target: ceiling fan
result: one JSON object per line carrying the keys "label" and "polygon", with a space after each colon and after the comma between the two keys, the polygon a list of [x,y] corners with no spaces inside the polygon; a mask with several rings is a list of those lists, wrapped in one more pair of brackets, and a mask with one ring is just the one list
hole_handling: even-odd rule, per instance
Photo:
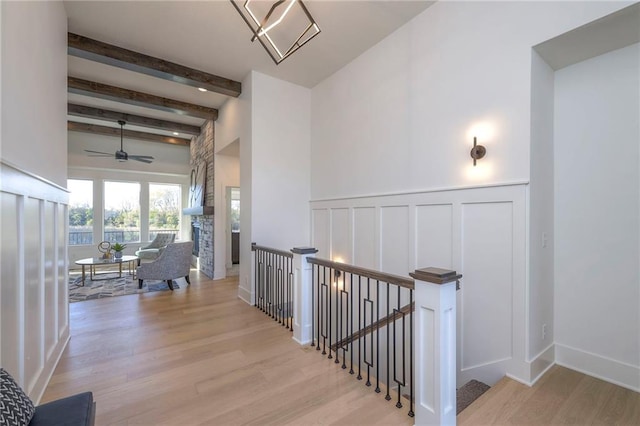
{"label": "ceiling fan", "polygon": [[[121,141],[120,150],[115,152],[115,159],[121,162],[126,161],[130,159],[150,164],[154,158],[153,156],[139,155],[130,155],[124,151],[123,146],[123,126],[127,123],[124,121],[119,119],[118,123],[121,127],[120,137]],[[110,157],[114,154],[103,152],[88,150],[84,151],[90,153],[89,157],[90,156],[101,157]]]}

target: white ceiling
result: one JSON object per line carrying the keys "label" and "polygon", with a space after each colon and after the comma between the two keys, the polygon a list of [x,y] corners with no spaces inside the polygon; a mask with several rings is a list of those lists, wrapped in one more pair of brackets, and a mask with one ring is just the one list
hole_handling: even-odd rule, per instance
{"label": "white ceiling", "polygon": [[[335,72],[431,5],[433,1],[348,1],[308,0],[304,3],[322,30],[320,34],[279,65],[275,65],[259,43],[250,41],[252,34],[232,4],[226,0],[211,1],[64,1],[70,32],[241,82],[251,70],[311,88]],[[210,92],[202,93],[192,87],[69,56],[67,73],[71,76],[215,108],[221,107],[228,97]],[[69,102],[197,125],[202,124],[203,120],[69,93]],[[88,122],[118,127],[117,124],[70,117],[74,121]],[[157,133],[162,131],[146,129],[145,131]]]}

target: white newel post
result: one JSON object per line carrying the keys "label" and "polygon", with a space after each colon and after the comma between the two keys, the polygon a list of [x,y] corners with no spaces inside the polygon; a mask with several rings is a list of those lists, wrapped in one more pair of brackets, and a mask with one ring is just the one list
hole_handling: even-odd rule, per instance
{"label": "white newel post", "polygon": [[414,339],[415,373],[415,425],[456,425],[456,285],[461,276],[454,271],[437,268],[424,268],[409,274],[415,279],[415,332]]}
{"label": "white newel post", "polygon": [[313,257],[318,250],[314,248],[306,247],[297,247],[290,250],[293,254],[294,279],[293,292],[293,339],[297,341],[300,345],[310,344],[313,340],[312,292],[313,288],[312,276],[313,270],[313,265],[307,262],[307,258]]}

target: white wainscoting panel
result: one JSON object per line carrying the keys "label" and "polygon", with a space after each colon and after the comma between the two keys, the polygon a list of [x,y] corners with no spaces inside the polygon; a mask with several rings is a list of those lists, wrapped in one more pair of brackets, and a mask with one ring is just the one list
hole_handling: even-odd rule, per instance
{"label": "white wainscoting panel", "polygon": [[[24,336],[24,326],[22,322],[24,305],[22,301],[23,297],[23,288],[17,285],[23,272],[16,267],[20,262],[19,255],[21,247],[17,246],[19,225],[18,218],[18,207],[22,205],[19,202],[22,197],[12,194],[2,192],[1,195],[0,228],[2,239],[15,244],[1,244],[0,259],[1,263],[0,274],[1,283],[0,288],[0,364],[18,380],[22,380],[22,361],[21,354],[15,349],[23,346],[22,340]],[[13,265],[6,268],[5,265]]]}
{"label": "white wainscoting panel", "polygon": [[25,269],[24,275],[25,279],[25,347],[24,366],[27,389],[30,391],[42,366],[42,361],[44,350],[42,343],[43,332],[41,319],[44,312],[43,289],[41,285],[43,276],[40,272],[40,268],[43,263],[41,248],[42,237],[40,223],[42,219],[41,212],[41,200],[27,197],[25,201],[24,211],[25,215],[25,235],[24,239],[25,249],[25,255],[24,259]]}
{"label": "white wainscoting panel", "polygon": [[415,253],[416,253],[414,265],[418,268],[435,266],[449,269],[453,268],[453,249],[452,245],[453,237],[453,206],[450,204],[437,205],[416,205],[416,224]]}
{"label": "white wainscoting panel", "polygon": [[350,211],[346,208],[339,208],[337,209],[331,209],[331,250],[330,255],[333,260],[340,261],[346,263],[351,263],[352,259],[351,254],[351,244],[352,238],[350,230]]}
{"label": "white wainscoting panel", "polygon": [[318,250],[317,256],[326,259],[330,258],[330,232],[329,209],[314,209],[312,212],[312,246]]}
{"label": "white wainscoting panel", "polygon": [[[462,204],[462,237],[463,241],[462,264],[465,280],[464,288],[461,294],[465,320],[461,334],[462,370],[465,370],[510,359],[512,355],[512,260],[513,223],[511,202]],[[464,348],[474,348],[468,351]]]}
{"label": "white wainscoting panel", "polygon": [[376,209],[372,207],[366,207],[362,208],[353,208],[353,245],[353,263],[362,267],[372,269],[376,268],[377,264],[376,259],[377,255],[376,244]]}
{"label": "white wainscoting panel", "polygon": [[[319,250],[318,257],[327,258],[326,242],[339,238],[341,246],[350,246],[355,265],[404,276],[416,269],[430,266],[456,270],[463,275],[457,297],[458,329],[457,361],[458,365],[458,385],[474,378],[493,384],[506,374],[525,382],[529,380],[526,356],[526,343],[529,337],[526,325],[527,282],[526,271],[527,213],[526,209],[527,183],[510,185],[420,192],[312,201],[310,206],[312,215],[312,242]],[[330,224],[329,212],[340,210],[340,222],[347,209],[351,218],[351,241],[347,242],[332,234],[342,227]]]}
{"label": "white wainscoting panel", "polygon": [[68,300],[67,287],[68,276],[67,267],[67,229],[68,193],[61,187],[6,163],[0,163],[1,228],[0,265],[1,276],[0,297],[0,364],[9,371],[37,405],[69,338]]}
{"label": "white wainscoting panel", "polygon": [[409,238],[410,233],[409,228],[409,206],[384,206],[380,208],[380,270],[389,273],[400,275],[407,275],[410,267],[409,265],[410,261],[409,250],[410,245]]}
{"label": "white wainscoting panel", "polygon": [[56,330],[58,334],[58,342],[63,339],[64,334],[68,333],[69,327],[69,307],[67,286],[68,268],[67,264],[68,254],[68,247],[66,243],[68,232],[68,205],[59,203],[57,206],[57,224],[56,228],[57,232],[56,244],[57,250],[57,280],[56,285],[57,291],[56,306],[58,307],[57,312],[57,321]]}
{"label": "white wainscoting panel", "polygon": [[57,341],[57,320],[56,316],[57,297],[56,288],[58,281],[57,276],[58,272],[56,262],[56,222],[57,216],[56,211],[57,207],[55,203],[47,201],[44,204],[44,233],[43,237],[44,245],[44,307],[44,315],[42,316],[44,335],[44,356],[43,360],[51,356]]}

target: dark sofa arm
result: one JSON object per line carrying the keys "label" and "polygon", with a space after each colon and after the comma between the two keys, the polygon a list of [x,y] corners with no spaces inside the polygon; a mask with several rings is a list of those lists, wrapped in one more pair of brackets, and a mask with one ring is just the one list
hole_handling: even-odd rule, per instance
{"label": "dark sofa arm", "polygon": [[95,419],[95,404],[93,400],[93,396],[91,392],[86,392],[57,400],[37,406],[33,417],[28,426],[93,426]]}

